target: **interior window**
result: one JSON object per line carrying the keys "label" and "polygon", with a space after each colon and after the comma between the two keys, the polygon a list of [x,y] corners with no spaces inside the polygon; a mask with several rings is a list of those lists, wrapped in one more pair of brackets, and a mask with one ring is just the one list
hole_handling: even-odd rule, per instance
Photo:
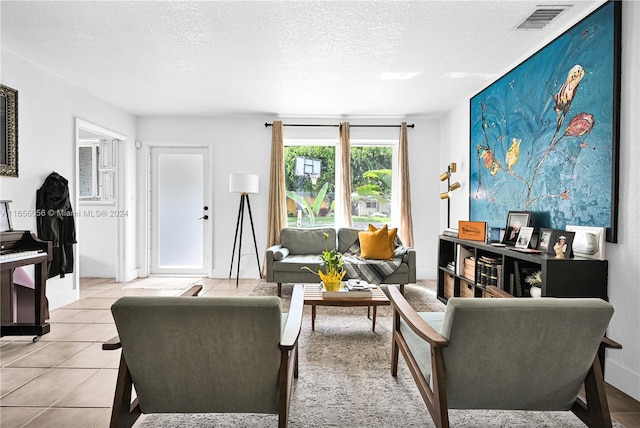
{"label": "interior window", "polygon": [[78,147],[79,194],[80,201],[115,203],[116,173],[117,169],[116,160],[117,140],[97,139],[82,139]]}

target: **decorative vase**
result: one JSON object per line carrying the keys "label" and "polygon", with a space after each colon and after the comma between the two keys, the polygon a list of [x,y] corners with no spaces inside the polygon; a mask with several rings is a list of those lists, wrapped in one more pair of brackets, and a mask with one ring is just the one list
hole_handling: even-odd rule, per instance
{"label": "decorative vase", "polygon": [[532,286],[531,288],[530,286],[530,294],[532,298],[540,298],[541,296],[541,288],[536,286]]}
{"label": "decorative vase", "polygon": [[339,291],[341,281],[347,271],[340,272],[342,273],[333,272],[326,274],[319,270],[318,273],[324,285],[325,291]]}

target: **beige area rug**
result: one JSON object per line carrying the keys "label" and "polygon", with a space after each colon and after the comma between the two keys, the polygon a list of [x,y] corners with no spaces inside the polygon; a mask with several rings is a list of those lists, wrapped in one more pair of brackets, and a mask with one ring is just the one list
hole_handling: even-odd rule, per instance
{"label": "beige area rug", "polygon": [[192,285],[196,284],[202,281],[202,278],[192,277],[147,277],[149,278],[144,278],[131,283],[123,287],[125,289],[146,289],[169,290],[186,290]]}
{"label": "beige area rug", "polygon": [[[366,308],[317,307],[316,331],[311,330],[310,309],[305,307],[300,343],[299,379],[294,380],[290,413],[289,427],[369,427],[373,428],[408,427],[435,427],[404,361],[400,361],[398,376],[394,378],[390,375],[392,318],[390,307],[379,307],[375,333],[371,331],[371,322],[366,315]],[[570,412],[523,412],[450,410],[451,427],[584,427],[581,421]],[[196,427],[277,427],[277,415],[243,414],[153,414],[145,417],[140,426],[144,428]],[[411,303],[421,310],[444,310],[444,305],[437,300],[433,290],[417,285],[405,287],[405,294]],[[253,295],[275,295],[275,286],[261,282],[254,290]],[[293,286],[286,283],[283,287],[283,304],[287,307]]]}

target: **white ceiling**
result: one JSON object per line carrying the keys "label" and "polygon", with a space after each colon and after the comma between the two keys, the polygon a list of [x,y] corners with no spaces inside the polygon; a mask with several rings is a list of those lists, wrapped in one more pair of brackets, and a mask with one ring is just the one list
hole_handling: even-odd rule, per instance
{"label": "white ceiling", "polygon": [[[439,115],[471,96],[602,4],[603,0],[469,1],[190,1],[1,1],[1,47],[26,59],[135,115],[252,115],[263,114],[287,116],[408,116]],[[513,30],[538,5],[573,5],[542,30]],[[381,80],[381,74],[390,72],[420,73],[410,80]],[[450,77],[462,72],[464,78]]]}

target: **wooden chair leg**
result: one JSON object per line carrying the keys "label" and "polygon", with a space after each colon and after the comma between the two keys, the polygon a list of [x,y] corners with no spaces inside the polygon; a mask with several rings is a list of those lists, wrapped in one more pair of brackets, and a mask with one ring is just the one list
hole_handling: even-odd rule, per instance
{"label": "wooden chair leg", "polygon": [[281,295],[282,289],[282,284],[283,283],[279,282],[277,284],[277,296],[280,297],[281,297],[282,293]]}
{"label": "wooden chair leg", "polygon": [[132,427],[141,414],[141,411],[137,399],[131,402],[132,390],[132,380],[123,353],[121,353],[120,362],[114,399],[110,424],[110,428],[128,428]]}
{"label": "wooden chair leg", "polygon": [[399,329],[400,319],[399,315],[394,308],[393,313],[393,322],[392,345],[392,349],[391,354],[392,358],[391,363],[391,372],[392,376],[397,377],[399,354],[399,347],[396,341],[396,333]]}
{"label": "wooden chair leg", "polygon": [[589,427],[601,427],[612,428],[611,419],[601,367],[597,354],[585,380],[585,387],[586,403],[578,399],[571,410],[575,414]]}

